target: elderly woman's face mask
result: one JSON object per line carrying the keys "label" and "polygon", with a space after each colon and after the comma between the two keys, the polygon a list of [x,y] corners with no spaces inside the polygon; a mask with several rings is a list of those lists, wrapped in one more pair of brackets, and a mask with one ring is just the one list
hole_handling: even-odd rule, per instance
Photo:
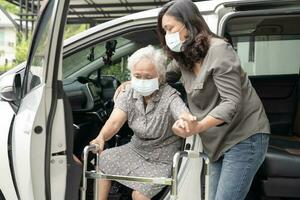
{"label": "elderly woman's face mask", "polygon": [[133,78],[132,81],[132,86],[136,92],[137,91],[140,95],[145,96],[149,96],[155,91],[159,89],[158,78],[148,79],[141,79]]}
{"label": "elderly woman's face mask", "polygon": [[158,73],[153,63],[146,59],[143,59],[135,65],[132,70],[132,80],[131,84],[134,90],[143,96],[149,96],[155,91],[159,89],[159,86]]}

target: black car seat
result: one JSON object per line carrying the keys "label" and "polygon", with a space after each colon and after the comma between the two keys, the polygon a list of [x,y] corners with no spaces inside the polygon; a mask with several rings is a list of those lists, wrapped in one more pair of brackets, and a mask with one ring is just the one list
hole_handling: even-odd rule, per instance
{"label": "black car seat", "polygon": [[74,135],[74,131],[76,131],[76,128],[74,128],[73,123],[72,111],[70,103],[67,96],[66,95],[64,91],[62,95],[62,96],[64,104],[65,114],[66,139],[67,143],[66,145],[67,165],[67,181],[65,197],[66,200],[75,200],[79,199],[79,195],[81,179],[82,171],[82,166],[78,160],[77,162],[74,158],[73,149]]}
{"label": "black car seat", "polygon": [[261,167],[258,174],[258,183],[263,195],[267,197],[287,197],[300,198],[300,80],[298,75],[298,81],[295,87],[296,92],[294,96],[296,103],[293,108],[295,111],[294,116],[293,114],[294,122],[291,131],[286,130],[287,133],[279,134],[272,134],[270,138],[269,146],[265,161]]}

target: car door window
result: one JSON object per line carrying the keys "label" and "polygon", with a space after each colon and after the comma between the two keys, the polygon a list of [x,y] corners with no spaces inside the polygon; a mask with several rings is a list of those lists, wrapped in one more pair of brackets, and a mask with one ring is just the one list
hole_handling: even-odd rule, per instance
{"label": "car door window", "polygon": [[300,67],[300,59],[299,55],[300,41],[300,37],[299,30],[296,25],[300,19],[300,15],[284,16],[280,15],[268,16],[257,16],[253,16],[237,17],[229,20],[226,26],[225,37],[230,41],[240,58],[242,66],[249,76],[266,75],[293,74],[298,74]]}
{"label": "car door window", "polygon": [[259,36],[243,36],[233,37],[233,44],[240,58],[242,66],[248,75],[265,75],[288,74],[295,74],[299,73],[300,65],[299,49],[300,45],[300,35],[261,35]]}
{"label": "car door window", "polygon": [[39,29],[36,35],[35,36],[35,41],[33,41],[33,45],[32,50],[28,64],[27,69],[25,92],[26,93],[27,93],[38,86],[43,82],[44,82],[43,77],[44,76],[47,57],[48,51],[47,44],[49,44],[50,36],[49,38],[50,27],[52,12],[54,8],[54,1],[50,1],[44,14],[41,21],[39,22],[40,24],[38,28]]}

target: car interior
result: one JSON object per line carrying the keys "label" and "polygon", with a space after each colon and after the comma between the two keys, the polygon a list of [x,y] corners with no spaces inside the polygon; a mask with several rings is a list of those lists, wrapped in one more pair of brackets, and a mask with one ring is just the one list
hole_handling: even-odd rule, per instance
{"label": "car interior", "polygon": [[[300,27],[294,24],[300,24],[300,15],[276,15],[272,16],[250,16],[230,18],[225,29],[225,37],[233,46],[240,58],[242,66],[247,73],[255,90],[263,102],[271,127],[271,136],[268,151],[264,162],[257,174],[247,198],[252,199],[300,199],[300,193],[300,99],[300,59],[299,55],[300,39]],[[98,43],[80,50],[70,55],[64,57],[63,66],[64,79],[63,84],[65,95],[67,113],[66,118],[69,123],[67,127],[73,134],[69,136],[69,141],[75,141],[68,144],[68,149],[73,149],[68,158],[72,160],[71,153],[81,160],[83,149],[92,139],[96,137],[113,109],[113,95],[120,83],[130,79],[130,75],[126,65],[127,58],[136,50],[149,44],[159,47],[159,42],[155,29],[144,29],[117,36],[109,40]],[[127,143],[133,134],[127,124],[107,143],[106,149]],[[131,199],[131,194],[129,189],[117,183],[113,183],[110,194],[109,199]],[[68,178],[69,187],[71,191],[74,184],[79,188],[80,180],[79,174],[80,166],[73,163],[75,167]],[[173,85],[181,94],[186,103],[186,95],[180,82]],[[89,182],[87,199],[92,199],[92,181]],[[153,199],[161,199],[168,191],[167,187]],[[92,154],[90,160],[94,159]],[[77,177],[72,175],[77,173]],[[91,163],[90,169],[93,167]]]}
{"label": "car interior", "polygon": [[[73,149],[73,154],[82,161],[82,153],[84,148],[90,141],[96,137],[108,118],[114,106],[113,97],[116,89],[121,83],[130,79],[130,75],[126,65],[128,57],[139,48],[151,44],[157,46],[159,45],[155,29],[148,30],[136,31],[128,34],[122,35],[105,42],[97,44],[77,52],[69,56],[64,58],[63,64],[64,78],[63,85],[66,96],[66,100],[70,105],[64,105],[71,110],[72,116],[66,116],[66,119],[73,122],[73,147],[70,143],[70,149]],[[106,148],[109,148],[122,145],[129,142],[133,133],[126,123],[117,134],[106,144]],[[110,199],[131,199],[131,190],[120,184],[113,182],[109,196]],[[93,180],[89,180],[88,184],[87,199],[93,199]],[[70,183],[77,189],[80,184],[80,179],[71,176],[70,177]],[[169,188],[167,187],[153,199],[160,199],[167,194]],[[80,70],[84,76],[73,76]],[[90,159],[91,163],[95,156],[91,154]],[[93,165],[90,164],[89,169],[93,169]],[[182,86],[178,84],[181,89]],[[75,178],[75,181],[71,181]]]}
{"label": "car interior", "polygon": [[299,127],[300,123],[300,81],[299,77],[300,69],[300,59],[298,54],[300,46],[300,27],[294,25],[300,23],[300,15],[275,15],[273,16],[261,16],[232,18],[228,23],[226,27],[226,34],[240,57],[242,65],[245,70],[248,74],[252,84],[260,98],[263,104],[271,126],[271,134],[268,151],[264,162],[256,176],[252,186],[252,199],[260,199],[260,195],[269,199],[300,199],[300,193],[299,187],[300,183],[300,131]]}

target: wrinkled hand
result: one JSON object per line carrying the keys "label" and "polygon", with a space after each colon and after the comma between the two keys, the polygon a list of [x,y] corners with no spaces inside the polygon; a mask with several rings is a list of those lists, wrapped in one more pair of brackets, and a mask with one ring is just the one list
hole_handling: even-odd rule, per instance
{"label": "wrinkled hand", "polygon": [[195,116],[194,116],[189,113],[184,113],[182,114],[181,114],[178,120],[173,124],[172,129],[175,134],[181,137],[185,137],[184,138],[197,133],[199,132],[199,128],[200,124],[198,122]]}
{"label": "wrinkled hand", "polygon": [[[105,143],[105,141],[102,137],[98,137],[96,138],[90,142],[90,144],[94,144],[99,145],[99,148],[98,153],[101,154],[102,150],[103,151]],[[93,153],[97,153],[98,152],[93,152]]]}
{"label": "wrinkled hand", "polygon": [[189,130],[189,128],[187,122],[181,119],[179,119],[173,124],[172,128],[173,132],[177,135],[184,138],[188,136]]}
{"label": "wrinkled hand", "polygon": [[126,88],[130,83],[131,85],[131,81],[125,81],[127,82],[123,82],[116,90],[113,98],[114,102],[118,96],[120,92],[125,92]]}

